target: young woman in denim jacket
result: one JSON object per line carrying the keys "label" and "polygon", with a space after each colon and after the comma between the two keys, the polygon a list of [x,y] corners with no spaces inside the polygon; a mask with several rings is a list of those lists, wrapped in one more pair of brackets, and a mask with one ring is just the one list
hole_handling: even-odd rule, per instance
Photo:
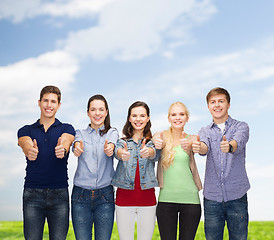
{"label": "young woman in denim jacket", "polygon": [[93,225],[94,223],[95,240],[110,240],[113,228],[115,204],[114,203],[114,190],[111,181],[114,175],[113,160],[113,156],[115,145],[119,137],[118,132],[115,128],[111,128],[110,121],[109,111],[107,102],[102,95],[94,95],[89,99],[87,107],[87,114],[90,119],[90,123],[86,129],[77,130],[73,147],[74,154],[78,159],[78,164],[74,179],[74,183],[71,200],[72,204],[72,220],[75,236],[77,240],[89,240],[93,238],[92,234]]}
{"label": "young woman in denim jacket", "polygon": [[[201,210],[199,195],[198,193],[202,186],[195,161],[191,145],[198,138],[194,135],[190,135],[186,134],[184,128],[189,118],[189,113],[185,105],[179,101],[170,106],[168,114],[168,119],[170,124],[170,128],[161,133],[156,133],[153,138],[156,150],[157,149],[161,149],[161,157],[158,164],[157,173],[160,189],[156,213],[161,240],[177,240],[177,233],[178,217],[179,219],[179,239],[184,240],[194,240],[197,228],[200,220]],[[159,150],[157,150],[157,154],[158,156]]]}
{"label": "young woman in denim jacket", "polygon": [[112,184],[117,187],[116,200],[115,206],[116,212],[116,219],[120,240],[134,240],[135,219],[137,219],[137,234],[138,240],[150,240],[153,234],[155,225],[156,200],[154,187],[158,186],[154,171],[155,161],[155,149],[151,139],[152,135],[150,130],[151,126],[149,109],[146,103],[138,101],[129,106],[127,121],[123,129],[124,138],[120,139],[117,143],[117,147],[115,150],[115,156],[119,161],[117,166],[115,175],[112,181]]}

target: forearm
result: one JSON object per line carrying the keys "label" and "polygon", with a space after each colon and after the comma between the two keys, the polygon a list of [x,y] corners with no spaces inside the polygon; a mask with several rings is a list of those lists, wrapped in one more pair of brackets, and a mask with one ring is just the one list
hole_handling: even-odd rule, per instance
{"label": "forearm", "polygon": [[[62,145],[66,150],[68,152],[74,140],[74,136],[70,134],[64,133],[63,133],[61,137],[61,141]],[[76,142],[75,144],[76,147],[76,143],[80,143],[78,142]]]}
{"label": "forearm", "polygon": [[33,143],[31,138],[27,136],[23,136],[25,137],[20,137],[18,140],[18,144],[22,149],[25,155],[26,156],[28,157],[29,150],[33,147]]}

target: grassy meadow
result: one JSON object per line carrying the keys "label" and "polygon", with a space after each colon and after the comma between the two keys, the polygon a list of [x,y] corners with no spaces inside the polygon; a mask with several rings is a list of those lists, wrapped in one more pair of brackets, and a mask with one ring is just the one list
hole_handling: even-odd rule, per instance
{"label": "grassy meadow", "polygon": [[[265,222],[249,222],[249,229],[248,240],[274,240],[274,222],[267,221]],[[23,234],[23,223],[20,221],[0,221],[0,240],[20,240],[24,239]],[[195,240],[205,240],[203,225],[203,222],[201,222],[198,229]],[[111,240],[119,240],[118,229],[115,223]],[[75,240],[73,229],[70,222],[70,226],[67,238],[69,240]],[[160,240],[158,229],[156,225],[154,232],[152,240]],[[48,239],[48,229],[46,224],[44,232],[44,239]],[[225,231],[224,240],[228,240],[228,236],[227,231]]]}

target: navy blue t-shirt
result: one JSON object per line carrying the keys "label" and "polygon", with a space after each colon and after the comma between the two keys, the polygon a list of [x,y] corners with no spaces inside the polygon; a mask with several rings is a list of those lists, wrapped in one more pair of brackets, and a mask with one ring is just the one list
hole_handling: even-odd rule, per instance
{"label": "navy blue t-shirt", "polygon": [[25,182],[24,187],[27,188],[48,188],[52,189],[69,187],[67,182],[68,178],[67,167],[69,154],[61,159],[56,157],[55,152],[55,148],[57,144],[59,138],[64,132],[75,136],[75,131],[72,125],[64,123],[62,123],[56,118],[55,121],[45,133],[44,126],[39,123],[39,120],[35,123],[31,125],[26,125],[18,130],[18,140],[20,137],[29,136],[32,140],[36,139],[39,152],[36,161],[31,161],[26,157],[27,162]]}

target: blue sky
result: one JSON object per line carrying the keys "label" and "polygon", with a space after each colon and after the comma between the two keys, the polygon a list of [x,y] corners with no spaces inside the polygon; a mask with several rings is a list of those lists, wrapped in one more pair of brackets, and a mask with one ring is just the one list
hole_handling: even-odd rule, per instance
{"label": "blue sky", "polygon": [[[273,16],[274,2],[269,0],[255,1],[245,0],[241,1],[181,0],[58,0],[0,0],[0,82],[2,105],[0,116],[0,220],[22,220],[21,199],[26,165],[22,151],[17,145],[17,129],[26,124],[32,123],[40,117],[37,102],[42,87],[51,84],[57,85],[62,90],[62,105],[56,116],[62,121],[72,123],[75,129],[87,127],[86,104],[89,97],[97,93],[103,94],[110,104],[111,123],[121,132],[129,105],[136,100],[143,100],[150,106],[153,132],[168,128],[167,113],[169,105],[175,101],[181,101],[188,106],[190,113],[190,121],[186,128],[187,133],[196,134],[202,126],[208,125],[212,121],[205,102],[206,93],[213,87],[220,86],[228,89],[232,97],[230,115],[249,124],[250,128],[250,139],[247,146],[247,169],[252,188],[248,192],[250,220],[274,220],[273,200],[274,166],[272,154],[273,146],[272,142],[274,109],[274,43]],[[69,182],[71,187],[77,159],[71,155],[69,161]],[[196,156],[200,175],[204,178],[205,158]]]}

